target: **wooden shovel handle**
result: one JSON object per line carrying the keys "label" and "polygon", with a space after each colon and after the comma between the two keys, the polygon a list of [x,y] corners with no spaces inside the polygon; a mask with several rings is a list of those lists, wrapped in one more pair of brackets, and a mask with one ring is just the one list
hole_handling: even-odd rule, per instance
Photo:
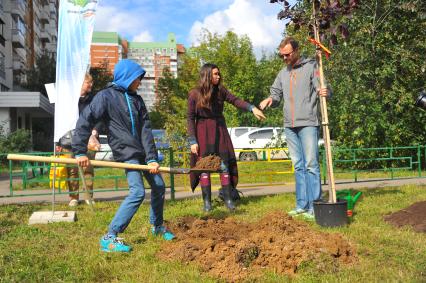
{"label": "wooden shovel handle", "polygon": [[[13,154],[8,154],[6,159],[12,160],[27,161],[42,162],[49,163],[53,163],[72,164],[77,165],[77,160],[73,158],[65,158],[49,157],[29,155]],[[97,167],[121,168],[124,169],[134,169],[139,170],[148,171],[152,168],[147,165],[131,164],[120,162],[102,161],[94,160],[90,160],[90,164]],[[158,171],[162,172],[180,174],[188,174],[190,170],[184,168],[180,168],[160,167]]]}

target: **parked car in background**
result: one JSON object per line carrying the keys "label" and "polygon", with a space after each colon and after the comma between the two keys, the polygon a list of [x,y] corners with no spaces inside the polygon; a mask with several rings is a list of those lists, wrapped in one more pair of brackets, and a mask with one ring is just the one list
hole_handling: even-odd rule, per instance
{"label": "parked car in background", "polygon": [[[256,128],[249,131],[243,134],[238,137],[233,141],[234,149],[236,149],[236,157],[241,161],[254,161],[259,159],[263,159],[265,150],[256,150],[254,149],[273,148],[285,146],[285,137],[283,128],[275,127],[264,127],[262,128]],[[288,154],[283,150],[277,150],[271,152],[271,159],[279,159],[288,158]],[[240,152],[239,150],[245,150]]]}
{"label": "parked car in background", "polygon": [[170,145],[166,138],[165,134],[165,130],[161,129],[153,129],[152,131],[157,149],[168,148],[169,148]]}
{"label": "parked car in background", "polygon": [[108,143],[108,140],[106,135],[100,135],[99,137],[99,141],[101,145],[100,150],[101,151],[96,152],[95,159],[96,160],[110,161],[114,161],[113,155],[111,151],[111,149]]}
{"label": "parked car in background", "polygon": [[259,128],[257,127],[230,127],[232,128],[227,128],[229,134],[232,142],[234,142],[235,139],[243,134],[247,133],[247,132],[252,130],[255,129]]}

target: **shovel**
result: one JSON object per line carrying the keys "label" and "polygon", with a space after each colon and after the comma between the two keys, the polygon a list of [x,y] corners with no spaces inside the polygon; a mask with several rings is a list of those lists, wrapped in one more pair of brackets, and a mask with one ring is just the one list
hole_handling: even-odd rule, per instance
{"label": "shovel", "polygon": [[[48,157],[27,155],[15,154],[8,154],[6,158],[10,160],[27,161],[40,162],[51,163],[55,163],[72,164],[77,165],[77,160],[73,158],[64,158]],[[127,169],[132,169],[139,170],[148,171],[153,168],[147,165],[131,164],[120,162],[102,161],[94,160],[90,160],[90,165],[98,167],[120,168]],[[218,171],[213,169],[181,168],[159,167],[159,171],[162,172],[177,174],[188,174],[192,172],[199,173],[204,172],[208,172],[212,173]]]}

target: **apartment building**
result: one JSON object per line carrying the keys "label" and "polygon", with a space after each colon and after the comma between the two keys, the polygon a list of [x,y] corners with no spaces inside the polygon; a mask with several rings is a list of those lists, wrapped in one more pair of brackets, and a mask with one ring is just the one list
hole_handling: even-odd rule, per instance
{"label": "apartment building", "polygon": [[93,33],[91,46],[90,50],[91,62],[91,67],[93,68],[102,67],[106,66],[112,74],[116,63],[122,58],[126,58],[127,54],[128,44],[126,40],[121,38],[116,32],[103,32],[95,31]]}
{"label": "apartment building", "polygon": [[12,18],[9,13],[5,12],[11,9],[9,7],[4,1],[0,1],[0,91],[6,91],[11,90],[13,86],[12,56]]}
{"label": "apartment building", "polygon": [[40,93],[23,91],[21,85],[26,82],[26,71],[35,66],[37,57],[47,54],[56,58],[57,38],[58,12],[59,0],[0,0],[0,7],[0,121],[2,130],[6,132],[12,132],[18,129],[26,129],[32,132],[33,142],[37,145],[34,149],[45,149],[53,140],[53,107],[45,96]]}
{"label": "apartment building", "polygon": [[159,79],[162,75],[164,68],[169,68],[173,76],[177,77],[178,57],[185,52],[183,45],[176,43],[176,38],[174,33],[169,33],[168,36],[167,41],[163,42],[129,42],[127,57],[136,61],[146,70],[146,74],[138,91],[143,97],[148,109],[152,109],[155,103],[157,96],[156,92]]}
{"label": "apartment building", "polygon": [[46,53],[56,58],[57,38],[58,10],[58,0],[0,0],[0,85],[1,91],[10,91],[26,82],[25,71],[33,67],[37,57]]}

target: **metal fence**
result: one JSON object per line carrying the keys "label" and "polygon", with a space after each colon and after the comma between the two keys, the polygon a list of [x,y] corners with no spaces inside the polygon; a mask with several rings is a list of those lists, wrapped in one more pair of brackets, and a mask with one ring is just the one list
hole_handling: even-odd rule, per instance
{"label": "metal fence", "polygon": [[[415,178],[424,177],[423,169],[426,163],[426,146],[420,145],[418,146],[346,149],[342,148],[333,148],[333,163],[336,180],[341,180],[357,182],[375,179]],[[274,185],[293,182],[294,170],[286,148],[269,148],[265,149],[235,150],[238,161],[240,183],[240,187],[257,185]],[[49,163],[24,161],[20,162],[8,161],[7,166],[3,166],[0,171],[4,185],[8,177],[8,188],[0,188],[0,197],[51,195],[53,165]],[[94,185],[94,192],[124,191],[128,189],[124,170],[100,168],[95,170]],[[189,151],[177,151],[170,148],[161,150],[165,157],[162,166],[189,168]],[[166,185],[171,190],[171,198],[175,199],[175,190],[190,190],[189,175],[176,175],[167,173],[163,175]],[[66,176],[59,176],[55,185],[55,194],[69,194],[64,184],[71,179]],[[324,150],[320,148],[320,156],[323,182],[327,184],[326,163]],[[25,153],[34,155],[51,156],[52,152]],[[217,186],[219,178],[218,174],[212,174],[213,184]],[[7,154],[0,154],[0,160],[4,160]]]}

